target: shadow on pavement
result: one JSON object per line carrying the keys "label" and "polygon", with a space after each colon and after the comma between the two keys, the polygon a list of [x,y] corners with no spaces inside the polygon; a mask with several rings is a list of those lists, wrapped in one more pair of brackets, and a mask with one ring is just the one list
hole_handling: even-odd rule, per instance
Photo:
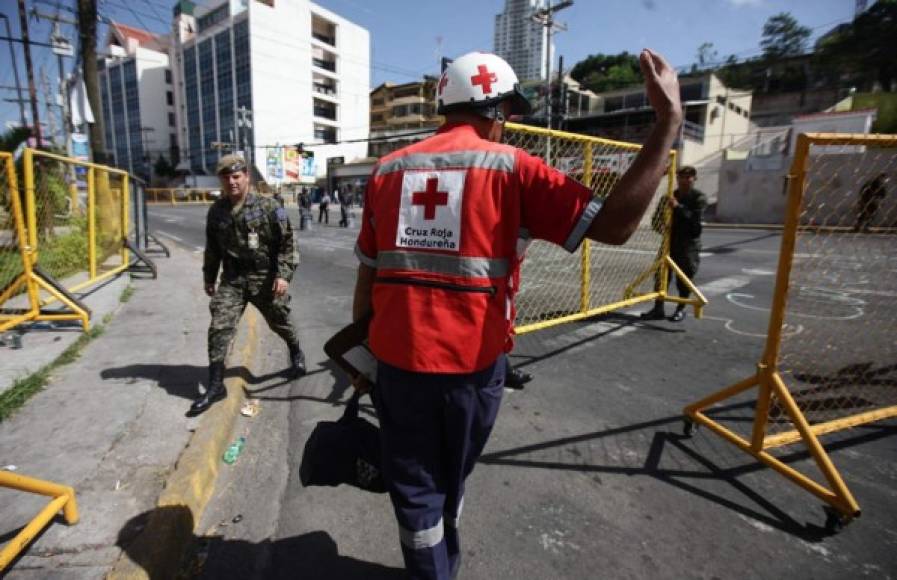
{"label": "shadow on pavement", "polygon": [[[135,364],[134,364],[126,366],[111,368],[101,371],[100,375],[103,380],[125,380],[132,383],[142,379],[154,381],[171,395],[193,400],[199,394],[198,385],[206,385],[208,377],[208,367],[193,365]],[[240,372],[240,368],[235,369],[228,369],[226,376],[232,376]]]}
{"label": "shadow on pavement", "polygon": [[[820,541],[829,535],[823,526],[810,523],[800,524],[766,497],[738,479],[740,476],[768,469],[763,465],[720,440],[728,449],[735,450],[735,458],[739,465],[732,467],[721,467],[710,458],[685,443],[688,437],[665,430],[653,430],[668,426],[682,424],[682,416],[677,415],[617,428],[602,430],[484,454],[478,462],[489,465],[575,471],[587,473],[650,477],[709,501],[727,508],[737,513],[808,541]],[[646,431],[645,435],[651,439],[641,465],[614,464],[586,463],[578,460],[584,457],[594,457],[594,448],[587,454],[576,451],[574,445],[603,439],[600,448],[614,448],[608,440],[618,436],[631,443],[633,432]],[[852,435],[825,446],[829,453],[897,434],[897,427],[873,425],[851,431]],[[710,485],[701,486],[696,482],[724,482],[755,505],[743,505],[710,490]],[[672,449],[677,450],[696,467],[692,469],[678,467],[684,464],[681,458],[669,460],[679,468],[661,468],[661,458]],[[802,449],[777,457],[787,464],[809,459],[810,454]],[[571,455],[571,461],[557,461],[557,448],[565,448]],[[533,454],[552,449],[551,460],[532,458]]]}
{"label": "shadow on pavement", "polygon": [[332,384],[331,391],[325,399],[311,397],[299,395],[282,397],[260,396],[260,394],[278,388],[295,380],[286,378],[287,369],[281,371],[260,376],[256,376],[246,369],[242,376],[247,385],[259,385],[278,377],[284,378],[284,380],[257,388],[245,388],[246,396],[263,400],[280,401],[307,400],[330,403],[336,406],[346,397],[346,393],[351,387],[348,377],[334,362],[329,359],[319,363],[319,368],[310,370],[300,381],[310,376],[323,373],[330,373],[331,377],[328,383]]}
{"label": "shadow on pavement", "polygon": [[[253,542],[213,535],[197,536],[190,532],[195,524],[189,509],[182,506],[163,506],[143,513],[129,520],[121,530],[116,545],[123,549],[131,561],[143,569],[151,580],[203,578],[226,579],[268,578],[339,579],[358,579],[387,580],[405,578],[404,570],[340,555],[335,541],[323,530],[274,541]],[[181,546],[184,550],[183,557],[176,561],[165,551]],[[156,540],[161,532],[180,537],[160,545]]]}

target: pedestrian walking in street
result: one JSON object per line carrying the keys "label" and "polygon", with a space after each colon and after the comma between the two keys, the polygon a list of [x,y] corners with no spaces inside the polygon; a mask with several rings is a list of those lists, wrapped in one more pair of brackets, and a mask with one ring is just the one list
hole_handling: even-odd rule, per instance
{"label": "pedestrian walking in street", "polygon": [[352,315],[356,321],[370,315],[369,345],[378,360],[377,383],[372,395],[380,422],[384,478],[394,506],[405,565],[411,578],[447,579],[458,575],[461,555],[459,528],[466,481],[483,449],[495,421],[503,391],[515,286],[509,282],[515,268],[517,238],[522,227],[534,238],[550,241],[574,253],[584,237],[610,244],[622,244],[634,233],[663,175],[671,147],[682,118],[678,83],[674,69],[659,55],[646,49],[639,57],[649,99],[658,121],[626,173],[603,203],[588,188],[522,150],[500,143],[506,118],[532,111],[510,66],[496,55],[472,52],[453,61],[443,73],[437,88],[438,113],[446,119],[435,135],[379,159],[370,178],[356,251],[359,261]]}
{"label": "pedestrian walking in street", "polygon": [[339,196],[339,202],[341,217],[341,219],[339,223],[340,227],[349,227],[349,217],[351,205],[351,195],[348,190],[344,190]]}
{"label": "pedestrian walking in street", "polygon": [[227,155],[219,161],[217,168],[224,195],[209,208],[206,223],[206,241],[203,270],[205,292],[210,298],[211,321],[208,333],[209,383],[205,393],[194,401],[187,414],[191,416],[205,412],[213,403],[227,396],[223,381],[226,354],[235,335],[237,325],[247,304],[251,303],[258,309],[271,329],[287,343],[290,357],[290,370],[294,379],[306,373],[304,355],[290,317],[288,288],[296,266],[292,228],[286,210],[273,199],[260,196],[249,191],[249,176],[245,160],[237,155]]}
{"label": "pedestrian walking in street", "polygon": [[323,218],[325,224],[329,224],[329,205],[331,202],[331,198],[329,194],[325,191],[319,202],[319,210],[318,223],[321,223]]}
{"label": "pedestrian walking in street", "polygon": [[[664,211],[667,203],[672,207],[672,216],[670,242],[670,257],[690,280],[696,275],[700,262],[702,224],[704,211],[707,205],[706,196],[694,186],[697,173],[693,166],[682,166],[677,173],[677,188],[671,198],[664,198],[658,205],[652,218],[652,224],[662,224]],[[643,320],[661,320],[666,318],[663,300],[657,300],[651,310],[640,314]],[[686,318],[685,304],[677,304],[674,312],[670,318],[671,322],[680,322]],[[692,290],[676,276],[676,283],[680,298],[688,298]],[[660,278],[658,274],[655,278],[655,292],[660,290]],[[674,273],[668,269],[668,289]]]}

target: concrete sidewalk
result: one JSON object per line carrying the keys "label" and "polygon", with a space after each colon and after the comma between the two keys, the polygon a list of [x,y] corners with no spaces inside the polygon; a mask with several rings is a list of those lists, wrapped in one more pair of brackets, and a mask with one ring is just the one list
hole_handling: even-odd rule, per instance
{"label": "concrete sidewalk", "polygon": [[[245,316],[229,362],[228,399],[197,419],[184,417],[190,402],[207,379],[206,333],[208,324],[208,300],[201,290],[201,257],[174,247],[170,258],[158,258],[159,279],[131,279],[134,295],[124,304],[119,299],[128,283],[127,274],[86,296],[96,326],[106,319],[103,333],[88,344],[76,361],[55,370],[47,386],[0,426],[0,466],[14,465],[17,473],[72,486],[76,493],[81,522],[69,527],[58,516],[9,569],[9,578],[103,578],[115,565],[122,576],[142,577],[158,563],[143,537],[155,535],[154,547],[171,560],[174,548],[166,544],[191,531],[178,529],[179,522],[145,522],[125,529],[125,523],[161,504],[182,506],[185,511],[201,513],[214,484],[221,449],[226,446],[242,395],[242,366],[253,357],[254,316]],[[23,349],[0,349],[0,384],[10,387],[14,378],[40,369],[81,335],[79,326],[62,329],[32,329],[24,334]],[[0,541],[4,545],[48,503],[46,497],[0,488]]]}

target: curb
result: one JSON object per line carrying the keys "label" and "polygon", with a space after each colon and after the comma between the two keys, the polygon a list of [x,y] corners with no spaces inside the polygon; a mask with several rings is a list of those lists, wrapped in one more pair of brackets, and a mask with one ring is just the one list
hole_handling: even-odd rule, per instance
{"label": "curb", "polygon": [[[206,413],[175,465],[145,526],[122,553],[106,578],[110,580],[174,578],[177,574],[185,551],[191,544],[193,533],[213,492],[219,469],[220,458],[227,446],[245,393],[245,380],[240,377],[231,377],[225,380],[228,397],[215,405]],[[254,310],[246,309],[247,330],[237,355],[229,364],[231,368],[241,365],[247,366],[256,354],[258,318]]]}

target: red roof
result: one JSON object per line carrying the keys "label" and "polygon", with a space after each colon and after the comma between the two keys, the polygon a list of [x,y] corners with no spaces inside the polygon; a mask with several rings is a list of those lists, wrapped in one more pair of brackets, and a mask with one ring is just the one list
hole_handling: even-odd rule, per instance
{"label": "red roof", "polygon": [[126,39],[135,39],[138,43],[145,44],[155,42],[158,36],[148,31],[136,28],[124,24],[112,22],[112,25],[121,36]]}

